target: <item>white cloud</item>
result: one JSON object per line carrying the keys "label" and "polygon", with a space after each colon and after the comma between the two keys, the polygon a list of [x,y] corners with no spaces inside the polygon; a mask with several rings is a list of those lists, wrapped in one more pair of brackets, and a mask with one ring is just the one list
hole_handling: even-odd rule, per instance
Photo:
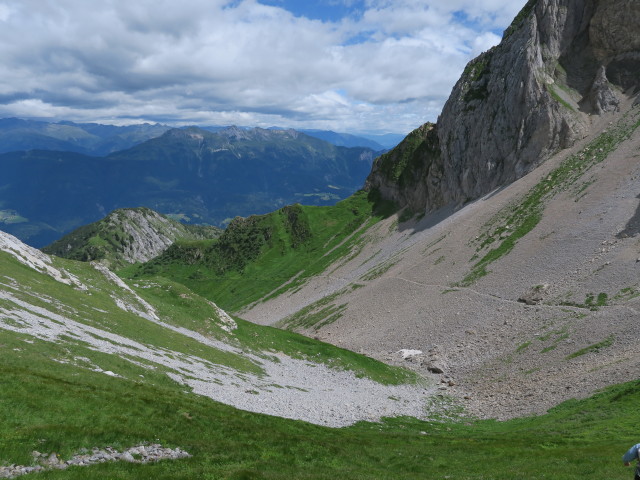
{"label": "white cloud", "polygon": [[292,14],[279,7],[262,5],[256,0],[231,1],[227,0],[115,0],[108,2],[22,0],[9,5],[0,2],[0,59],[0,116],[43,116],[85,121],[96,120],[124,123],[134,119],[183,123],[210,123],[327,128],[345,131],[408,131],[437,116],[452,87],[468,60],[500,41],[494,30],[506,27],[524,1],[425,0],[337,0],[360,10],[338,22],[312,20]]}
{"label": "white cloud", "polygon": [[0,21],[5,22],[8,20],[11,15],[12,11],[10,7],[8,5],[0,3]]}

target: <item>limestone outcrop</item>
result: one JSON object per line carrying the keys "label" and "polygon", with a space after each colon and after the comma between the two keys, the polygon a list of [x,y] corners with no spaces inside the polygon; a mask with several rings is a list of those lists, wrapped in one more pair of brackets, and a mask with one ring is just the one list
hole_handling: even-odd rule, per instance
{"label": "limestone outcrop", "polygon": [[530,0],[505,32],[501,43],[470,62],[445,105],[436,125],[428,124],[418,129],[393,151],[377,159],[364,188],[378,191],[382,197],[417,212],[430,211],[446,205],[460,206],[523,176],[541,164],[552,153],[570,146],[589,131],[592,116],[617,110],[622,95],[636,95],[640,85],[640,36],[636,33],[640,20],[640,3],[634,0]]}
{"label": "limestone outcrop", "polygon": [[107,261],[113,266],[122,266],[132,263],[148,261],[163,252],[177,240],[195,240],[218,237],[220,230],[215,227],[187,225],[171,219],[147,208],[141,207],[130,209],[121,209],[113,211],[104,219],[76,230],[50,245],[42,249],[46,253],[82,261]]}

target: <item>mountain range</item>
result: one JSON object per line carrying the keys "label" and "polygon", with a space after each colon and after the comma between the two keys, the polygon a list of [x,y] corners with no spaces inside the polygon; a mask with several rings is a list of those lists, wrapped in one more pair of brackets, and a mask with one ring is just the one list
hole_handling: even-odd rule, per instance
{"label": "mountain range", "polygon": [[2,186],[0,190],[0,222],[5,230],[36,246],[42,246],[84,224],[98,220],[114,209],[129,207],[148,207],[188,223],[224,225],[236,216],[267,212],[287,204],[298,202],[313,205],[326,205],[348,196],[360,188],[370,169],[375,154],[371,149],[338,147],[326,142],[292,130],[241,129],[232,126],[215,133],[193,127],[184,129],[173,129],[133,147],[100,158],[77,153],[37,150],[0,154],[0,161],[3,171]]}
{"label": "mountain range", "polygon": [[[109,125],[94,123],[76,123],[68,121],[50,122],[39,120],[30,120],[15,118],[2,118],[0,122],[0,153],[31,150],[44,150],[67,151],[96,156],[103,156],[132,147],[147,140],[157,137],[174,127],[161,124],[136,124],[124,126]],[[309,130],[300,129],[299,131],[313,137],[327,141],[337,146],[354,147],[365,147],[377,151],[393,148],[403,139],[404,135],[394,134],[357,136],[351,134],[313,129]],[[229,128],[229,126],[199,126],[205,130],[216,132]],[[276,130],[288,130],[284,128],[272,127]],[[238,127],[247,130],[252,130],[248,127]]]}
{"label": "mountain range", "polygon": [[[182,230],[150,210],[122,210],[47,247],[52,257],[0,232],[1,413],[9,420],[0,424],[0,456],[15,467],[36,464],[54,478],[70,477],[283,479],[442,478],[623,478],[628,473],[614,464],[637,439],[637,404],[640,399],[640,342],[634,333],[640,318],[640,58],[640,3],[629,0],[530,0],[505,32],[501,44],[469,63],[436,123],[426,123],[374,161],[363,188],[334,205],[290,204],[264,214],[233,218],[223,231]],[[180,170],[202,172],[212,131],[170,130],[157,140],[158,159],[169,144],[179,153],[152,177],[159,186]],[[133,447],[138,454],[125,462],[66,468],[61,461],[106,448],[125,450]],[[248,163],[252,157],[236,145],[255,141],[253,135],[301,136],[293,131],[228,131],[223,155]],[[192,457],[145,464],[139,447],[155,442]],[[141,146],[106,158],[140,179]],[[185,182],[179,199],[198,184]],[[149,243],[142,246],[135,236],[142,230]],[[74,167],[81,168],[89,157],[79,157]]]}
{"label": "mountain range", "polygon": [[0,119],[0,153],[31,150],[44,150],[67,151],[89,155],[102,156],[107,155],[116,151],[123,150],[158,136],[170,129],[171,127],[159,124],[142,124],[127,126],[117,126],[92,123],[79,124],[65,121],[55,123],[35,120],[29,120],[14,118]]}

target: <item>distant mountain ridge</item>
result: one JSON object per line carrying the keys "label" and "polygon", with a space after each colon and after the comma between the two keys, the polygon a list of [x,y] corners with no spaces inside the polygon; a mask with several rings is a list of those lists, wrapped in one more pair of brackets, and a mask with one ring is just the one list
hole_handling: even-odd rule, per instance
{"label": "distant mountain ridge", "polygon": [[0,228],[36,246],[46,245],[75,228],[96,221],[115,209],[145,206],[188,223],[223,225],[235,217],[269,212],[288,204],[328,205],[349,196],[362,186],[377,153],[370,149],[340,147],[293,130],[246,129],[230,127],[215,133],[194,127],[168,130],[160,136],[128,149],[102,157],[89,156],[77,153],[37,150],[0,154],[0,165],[4,173],[0,184]]}
{"label": "distant mountain ridge", "polygon": [[[328,142],[336,146],[350,147],[363,147],[370,148],[377,151],[383,151],[395,147],[404,137],[404,135],[398,134],[372,135],[355,135],[347,133],[342,133],[329,130],[307,129],[296,129],[294,130],[305,134]],[[198,127],[215,133],[230,128],[239,128],[242,130],[252,130],[254,127],[241,127],[204,126]],[[291,129],[273,126],[266,130],[285,131]]]}
{"label": "distant mountain ridge", "polygon": [[126,149],[155,137],[159,136],[171,128],[166,125],[145,123],[127,126],[119,126],[90,123],[79,124],[65,121],[55,123],[15,118],[0,119],[0,153],[27,150],[45,150],[68,151],[90,155],[103,156],[117,151]]}
{"label": "distant mountain ridge", "polygon": [[[97,156],[105,156],[115,152],[127,149],[161,135],[174,127],[158,123],[152,124],[147,123],[122,126],[94,123],[76,123],[69,121],[52,122],[14,118],[0,118],[0,153],[33,150],[44,150],[67,151]],[[398,134],[374,135],[357,135],[314,129],[299,129],[298,131],[338,146],[351,147],[365,147],[377,151],[381,151],[395,147],[405,136]],[[255,127],[215,126],[194,126],[215,133],[231,128],[237,128],[241,130],[251,130]],[[273,127],[268,130],[291,130],[286,128]],[[177,128],[192,128],[191,126]]]}
{"label": "distant mountain ridge", "polygon": [[302,129],[300,131],[306,134],[329,142],[337,146],[354,147],[367,147],[379,151],[394,147],[404,136],[398,135],[399,138],[397,142],[390,144],[387,141],[385,145],[369,137],[359,136],[343,133],[339,133],[332,131],[314,130]]}

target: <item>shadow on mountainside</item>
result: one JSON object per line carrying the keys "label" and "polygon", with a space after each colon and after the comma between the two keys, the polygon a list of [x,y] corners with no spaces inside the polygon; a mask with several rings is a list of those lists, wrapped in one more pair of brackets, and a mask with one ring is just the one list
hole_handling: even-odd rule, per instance
{"label": "shadow on mountainside", "polygon": [[416,217],[404,222],[400,221],[398,228],[400,232],[407,230],[412,230],[412,233],[418,233],[429,229],[437,225],[455,213],[477,202],[485,201],[503,191],[508,185],[503,185],[493,190],[485,195],[473,200],[470,200],[462,206],[457,206],[453,203],[438,209],[425,215],[422,218]]}
{"label": "shadow on mountainside", "polygon": [[[625,229],[620,232],[617,236],[617,238],[623,238],[632,237],[640,233],[640,205],[639,205],[634,216],[630,219],[625,228]],[[640,199],[640,194],[636,198]]]}

